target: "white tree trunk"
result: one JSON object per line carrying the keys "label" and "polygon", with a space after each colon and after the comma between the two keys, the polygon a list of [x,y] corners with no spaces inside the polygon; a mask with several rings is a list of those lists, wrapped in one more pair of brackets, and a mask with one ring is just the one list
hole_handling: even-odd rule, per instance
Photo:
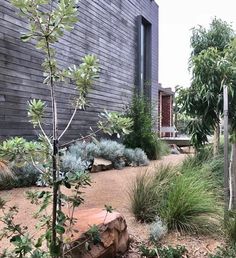
{"label": "white tree trunk", "polygon": [[229,206],[229,210],[233,210],[236,209],[236,143],[232,143],[231,146],[232,147],[231,152],[231,156],[229,170],[229,187],[230,193]]}
{"label": "white tree trunk", "polygon": [[213,147],[213,155],[216,156],[219,154],[220,137],[220,125],[218,122],[217,124],[214,131]]}

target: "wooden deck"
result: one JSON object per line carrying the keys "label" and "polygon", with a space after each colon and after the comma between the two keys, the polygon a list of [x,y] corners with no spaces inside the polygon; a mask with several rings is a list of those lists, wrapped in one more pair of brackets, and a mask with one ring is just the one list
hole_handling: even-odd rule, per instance
{"label": "wooden deck", "polygon": [[168,143],[168,144],[172,144],[176,145],[181,148],[182,147],[188,147],[192,146],[191,140],[190,137],[164,137],[160,139],[162,140]]}

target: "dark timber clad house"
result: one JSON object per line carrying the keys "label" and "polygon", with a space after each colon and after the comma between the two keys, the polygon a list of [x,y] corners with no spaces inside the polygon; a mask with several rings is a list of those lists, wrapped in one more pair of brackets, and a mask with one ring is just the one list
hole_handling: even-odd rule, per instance
{"label": "dark timber clad house", "polygon": [[[66,34],[57,47],[59,64],[65,67],[74,64],[78,65],[85,54],[94,54],[99,57],[100,70],[100,77],[94,85],[89,97],[90,106],[84,111],[79,112],[66,135],[66,138],[75,138],[84,133],[91,126],[95,128],[98,114],[105,109],[112,111],[121,111],[131,99],[134,87],[148,95],[156,108],[155,114],[157,118],[158,84],[158,7],[154,0],[79,0],[79,21],[72,32]],[[26,29],[26,22],[16,14],[16,10],[12,7],[8,0],[0,0],[0,137],[3,138],[17,135],[31,138],[36,134],[33,128],[28,122],[26,107],[29,99],[35,98],[49,101],[50,97],[49,89],[43,83],[41,64],[43,60],[43,54],[35,49],[33,43],[23,43],[20,39],[20,33]],[[57,87],[59,114],[59,128],[63,129],[73,111],[69,102],[73,99],[74,90],[72,85]],[[48,126],[50,129],[50,120],[48,119]],[[47,110],[50,111],[50,105]]]}

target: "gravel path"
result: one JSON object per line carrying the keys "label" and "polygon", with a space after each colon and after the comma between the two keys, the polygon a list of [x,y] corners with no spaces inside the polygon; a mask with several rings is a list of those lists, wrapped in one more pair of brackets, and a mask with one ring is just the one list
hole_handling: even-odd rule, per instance
{"label": "gravel path", "polygon": [[120,170],[114,170],[97,173],[92,175],[93,185],[85,191],[85,204],[81,207],[82,209],[87,208],[99,207],[104,207],[104,204],[113,205],[111,206],[124,215],[127,222],[129,233],[132,235],[139,236],[143,239],[147,239],[147,226],[144,224],[137,223],[130,209],[129,190],[136,176],[141,174],[145,172],[152,173],[154,169],[162,164],[170,164],[175,165],[180,163],[187,156],[183,154],[178,155],[169,155],[162,158],[162,160],[154,161],[147,167],[130,167]]}
{"label": "gravel path", "polygon": [[[139,168],[130,167],[120,170],[113,170],[91,174],[92,180],[92,187],[85,189],[85,203],[80,208],[82,209],[99,207],[97,208],[103,208],[104,204],[108,204],[124,215],[127,221],[129,233],[132,235],[138,236],[143,240],[147,238],[147,226],[136,222],[130,210],[130,203],[128,193],[128,191],[133,181],[137,175],[146,172],[144,171],[152,172],[154,167],[164,164],[171,164],[173,165],[178,164],[187,156],[183,154],[178,155],[169,155],[162,158],[162,160],[154,161],[147,167],[137,167]],[[36,187],[32,187],[30,188],[22,188],[5,191],[0,191],[0,196],[9,201],[8,206],[16,205],[19,207],[20,211],[16,218],[17,224],[21,224],[28,226],[29,232],[35,232],[34,226],[37,222],[31,217],[35,210],[35,206],[29,203],[25,198],[23,193],[27,190],[40,189]],[[0,243],[0,249],[7,246],[8,244],[6,240],[2,240]],[[0,223],[0,230],[2,225]]]}

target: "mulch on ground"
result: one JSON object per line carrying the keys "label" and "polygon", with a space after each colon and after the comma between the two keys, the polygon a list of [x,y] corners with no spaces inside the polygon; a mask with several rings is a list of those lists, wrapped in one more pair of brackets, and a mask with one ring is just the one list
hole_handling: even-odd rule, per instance
{"label": "mulch on ground", "polygon": [[[163,164],[167,164],[176,165],[182,162],[186,155],[187,154],[182,154],[178,155],[169,155],[164,157],[160,160],[151,162],[149,166],[145,167],[128,167],[121,170],[113,170],[91,174],[92,182],[92,186],[84,190],[85,203],[81,207],[81,209],[92,208],[99,208],[104,207],[105,204],[110,205],[118,211],[123,214],[127,222],[129,233],[140,242],[144,241],[148,241],[149,233],[149,226],[146,224],[142,224],[137,222],[130,210],[129,190],[136,176],[145,172],[152,173],[154,167]],[[29,232],[35,232],[34,226],[37,222],[33,219],[31,219],[33,214],[37,208],[24,198],[24,192],[27,190],[40,190],[43,188],[33,187],[28,188],[22,188],[5,191],[0,191],[0,196],[9,201],[8,206],[16,205],[19,207],[20,211],[16,218],[18,224],[22,224],[28,227]],[[176,233],[172,233],[163,240],[163,243],[167,245],[179,245],[177,244],[185,245],[190,252],[192,257],[197,257],[202,258],[210,249],[210,253],[218,245],[220,245],[222,241],[213,238],[205,237],[197,237],[181,236]],[[8,241],[5,239],[0,242],[0,249],[9,245]],[[0,223],[0,230],[2,225]]]}

